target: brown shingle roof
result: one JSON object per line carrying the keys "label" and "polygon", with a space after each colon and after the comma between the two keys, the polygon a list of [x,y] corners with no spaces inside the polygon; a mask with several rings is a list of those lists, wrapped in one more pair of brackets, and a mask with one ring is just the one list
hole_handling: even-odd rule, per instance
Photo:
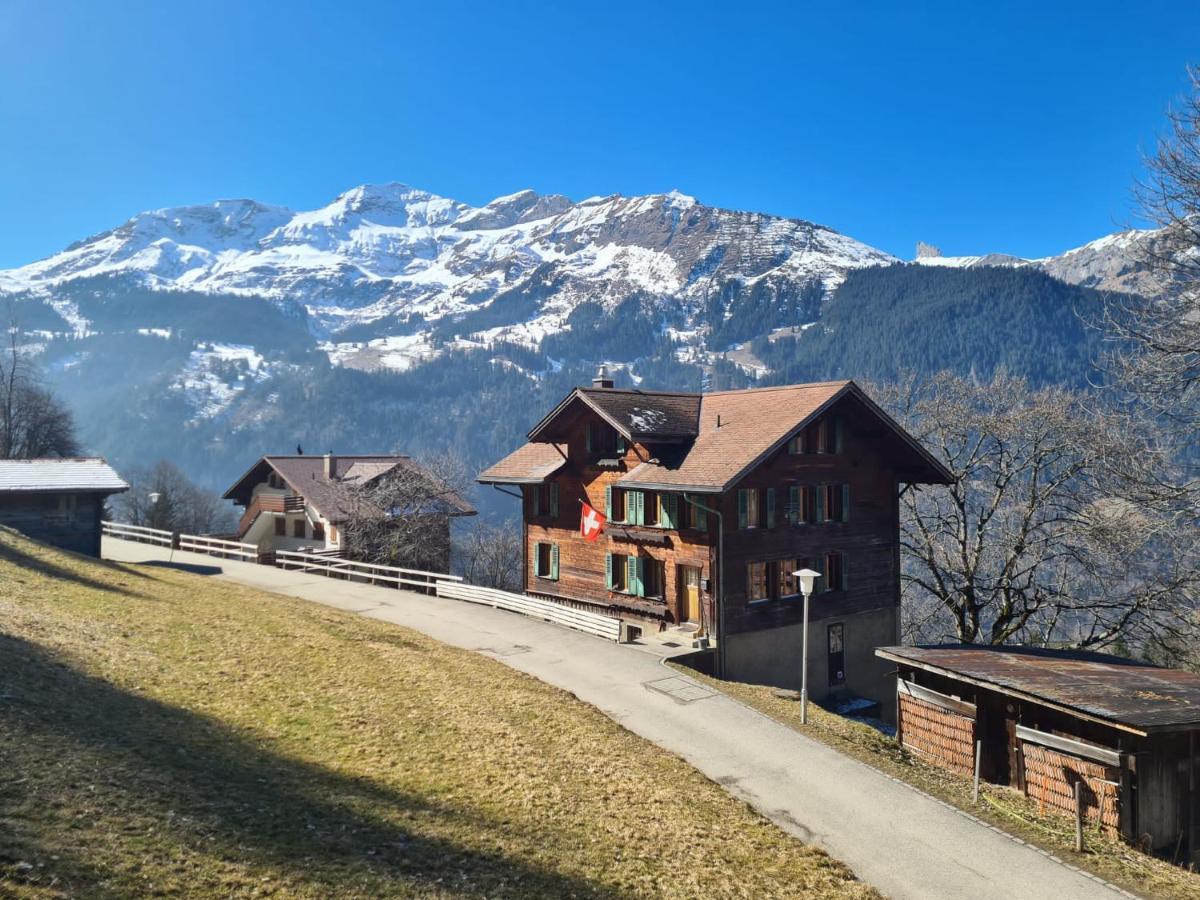
{"label": "brown shingle roof", "polygon": [[515,484],[540,483],[560,469],[565,463],[566,445],[530,442],[522,446],[481,473],[477,480],[483,483],[511,483]]}
{"label": "brown shingle roof", "polygon": [[1145,731],[1160,729],[1193,728],[1200,726],[1200,675],[1182,670],[1161,668],[1114,656],[1083,651],[1010,646],[940,645],[936,646],[900,646],[876,648],[876,654],[882,658],[991,687],[1002,692],[1043,701],[1048,704]]}
{"label": "brown shingle roof", "polygon": [[699,434],[687,453],[677,462],[660,457],[660,464],[642,463],[620,480],[631,485],[700,490],[723,490],[765,455],[778,447],[807,420],[840,394],[850,383],[845,381],[703,394],[700,410]]}
{"label": "brown shingle roof", "polygon": [[723,492],[831,404],[851,395],[889,428],[898,460],[906,462],[905,479],[920,483],[951,483],[950,473],[864,394],[851,380],[698,394],[581,387],[573,391],[529,433],[530,442],[483,473],[480,482],[537,483],[554,473],[564,462],[549,440],[557,440],[569,425],[568,409],[583,402],[632,439],[652,446],[657,460],[640,464],[621,479],[622,484],[650,489]]}
{"label": "brown shingle roof", "polygon": [[[347,514],[339,484],[344,483],[354,486],[362,486],[402,466],[418,471],[424,470],[408,456],[335,455],[335,480],[326,479],[324,457],[316,455],[284,456],[264,456],[224,494],[224,498],[244,503],[249,490],[266,477],[268,468],[279,474],[292,490],[330,521],[338,521]],[[450,502],[457,514],[468,515],[474,514],[474,508],[460,497],[450,496]]]}

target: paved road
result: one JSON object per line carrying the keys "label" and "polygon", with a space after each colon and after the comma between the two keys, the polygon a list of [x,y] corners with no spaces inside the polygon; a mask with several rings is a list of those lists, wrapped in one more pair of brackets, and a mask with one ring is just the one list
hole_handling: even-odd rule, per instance
{"label": "paved road", "polygon": [[[617,644],[491,608],[176,551],[175,563],[208,567],[218,577],[309,600],[412,628],[443,642],[492,656],[505,664],[574,693],[632,731],[677,754],[801,840],[818,845],[853,868],[858,876],[893,898],[933,898],[1094,900],[1122,893],[947,806],[662,665],[665,647]],[[104,557],[129,562],[166,559],[163,548],[105,538]]]}

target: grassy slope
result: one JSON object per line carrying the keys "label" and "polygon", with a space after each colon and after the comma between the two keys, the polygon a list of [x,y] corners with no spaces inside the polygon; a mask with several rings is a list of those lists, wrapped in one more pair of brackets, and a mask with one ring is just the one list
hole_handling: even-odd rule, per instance
{"label": "grassy slope", "polygon": [[810,704],[808,726],[800,725],[798,702],[776,696],[773,688],[756,685],[720,682],[679,666],[685,672],[761,711],[775,719],[965,811],[1001,829],[1124,888],[1149,897],[1180,900],[1200,898],[1200,875],[1147,855],[1115,839],[1109,839],[1090,828],[1085,839],[1085,854],[1074,854],[1074,819],[1038,810],[1038,804],[1010,788],[982,783],[979,807],[972,803],[971,781],[915,758],[893,739],[866,725],[828,712]]}
{"label": "grassy slope", "polygon": [[165,568],[100,564],[57,553],[0,530],[0,894],[21,897],[171,895],[384,896],[388,895],[747,896],[874,897],[841,864],[785,835],[679,760],[629,733],[575,698],[483,657],[443,646],[411,631]]}

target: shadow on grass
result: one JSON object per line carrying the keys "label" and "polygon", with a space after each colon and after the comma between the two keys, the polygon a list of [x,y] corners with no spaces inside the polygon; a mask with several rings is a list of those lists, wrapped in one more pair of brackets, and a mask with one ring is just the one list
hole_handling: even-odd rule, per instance
{"label": "shadow on grass", "polygon": [[173,570],[208,576],[222,574],[225,570],[219,566],[182,562],[176,562],[164,560],[148,560],[138,565]]}
{"label": "shadow on grass", "polygon": [[[47,557],[31,554],[4,540],[4,535],[0,533],[0,561],[11,563],[19,567],[31,570],[43,576],[68,582],[109,593],[138,595],[133,591],[129,590],[123,585],[110,583],[89,577],[76,570],[58,564]],[[87,565],[101,568],[108,571],[115,577],[128,577],[143,579],[147,576],[115,564],[87,557],[79,556],[79,560]],[[49,554],[61,554],[67,551],[46,549]]]}
{"label": "shadow on grass", "polygon": [[[296,878],[317,895],[380,895],[431,891],[493,896],[616,896],[618,892],[604,885],[548,870],[484,847],[507,826],[468,808],[386,787],[277,754],[211,718],[131,693],[83,672],[40,645],[0,633],[0,755],[6,775],[0,782],[0,819],[21,825],[0,841],[0,873],[19,859],[43,864],[31,870],[38,879],[56,878],[67,894],[94,897],[127,895],[133,884],[167,884],[175,876],[190,894],[230,894],[229,869],[200,860],[235,861],[265,868],[278,881]],[[102,852],[85,852],[87,837],[75,815],[103,809],[101,825],[111,838]],[[464,829],[480,846],[467,846],[443,835]],[[263,871],[250,871],[244,884],[256,883]]]}

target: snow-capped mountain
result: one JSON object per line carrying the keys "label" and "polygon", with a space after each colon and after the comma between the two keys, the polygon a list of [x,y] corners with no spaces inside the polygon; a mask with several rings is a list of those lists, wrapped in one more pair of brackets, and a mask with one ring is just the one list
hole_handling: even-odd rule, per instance
{"label": "snow-capped mountain", "polygon": [[[0,273],[0,291],[52,298],[71,282],[101,276],[157,289],[254,296],[299,303],[331,359],[351,365],[405,365],[429,352],[434,327],[461,321],[461,341],[507,340],[534,346],[547,334],[568,329],[567,317],[582,302],[596,303],[609,311],[633,296],[661,313],[665,324],[681,335],[697,334],[701,306],[719,293],[727,302],[755,290],[783,297],[813,284],[828,292],[853,268],[896,262],[893,257],[820,225],[801,220],[712,208],[676,192],[638,197],[596,197],[581,202],[524,191],[476,207],[399,184],[354,187],[321,209],[300,212],[243,199],[141,213],[117,228],[79,242],[48,259]],[[66,319],[87,330],[86,317],[62,302],[56,306]],[[352,327],[354,341],[340,339]]]}

